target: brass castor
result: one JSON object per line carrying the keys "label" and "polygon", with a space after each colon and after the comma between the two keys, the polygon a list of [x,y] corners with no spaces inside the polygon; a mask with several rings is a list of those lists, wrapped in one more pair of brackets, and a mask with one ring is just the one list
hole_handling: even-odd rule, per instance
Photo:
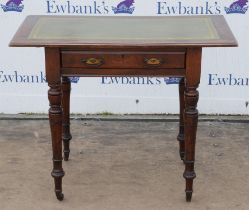
{"label": "brass castor", "polygon": [[59,201],[62,201],[64,198],[64,194],[61,192],[56,192],[56,196]]}

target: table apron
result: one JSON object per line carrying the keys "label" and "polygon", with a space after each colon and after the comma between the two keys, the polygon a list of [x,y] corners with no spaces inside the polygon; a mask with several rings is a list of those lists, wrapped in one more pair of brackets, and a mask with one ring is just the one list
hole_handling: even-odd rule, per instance
{"label": "table apron", "polygon": [[186,70],[184,69],[161,69],[157,68],[143,69],[94,69],[68,68],[61,68],[61,75],[64,76],[70,76],[89,77],[110,76],[143,76],[160,77],[168,76],[185,77],[186,73],[185,75]]}

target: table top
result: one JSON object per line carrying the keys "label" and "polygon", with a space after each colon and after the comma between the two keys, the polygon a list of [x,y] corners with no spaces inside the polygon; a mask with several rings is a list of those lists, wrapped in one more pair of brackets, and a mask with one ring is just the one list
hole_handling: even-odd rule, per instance
{"label": "table top", "polygon": [[54,16],[28,16],[18,30],[11,42],[9,46],[22,47],[56,47],[85,46],[111,46],[115,45],[122,46],[161,46],[200,47],[237,46],[237,42],[223,16],[178,16],[156,17],[123,17],[102,17]]}

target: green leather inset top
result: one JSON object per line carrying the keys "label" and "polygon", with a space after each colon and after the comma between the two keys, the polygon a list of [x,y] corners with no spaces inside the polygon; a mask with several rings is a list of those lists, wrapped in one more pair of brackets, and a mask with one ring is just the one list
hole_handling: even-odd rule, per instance
{"label": "green leather inset top", "polygon": [[80,17],[41,17],[37,22],[28,37],[29,39],[52,40],[56,39],[65,40],[80,40],[91,41],[100,40],[104,41],[119,40],[138,40],[147,41],[155,40],[159,41],[168,40],[209,40],[218,39],[219,37],[211,19],[207,16],[198,18],[194,17],[184,17],[179,17],[156,18],[146,17]]}

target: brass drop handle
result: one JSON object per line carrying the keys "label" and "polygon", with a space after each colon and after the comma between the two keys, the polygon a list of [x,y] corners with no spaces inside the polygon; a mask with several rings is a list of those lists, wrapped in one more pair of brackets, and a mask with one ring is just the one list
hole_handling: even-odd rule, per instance
{"label": "brass drop handle", "polygon": [[81,59],[81,63],[83,63],[89,66],[102,66],[100,65],[104,64],[104,59],[100,58],[96,58],[92,57],[91,58]]}
{"label": "brass drop handle", "polygon": [[155,57],[151,58],[145,58],[144,61],[146,64],[147,65],[154,66],[158,66],[162,64],[163,62],[163,60],[158,58],[153,58]]}

